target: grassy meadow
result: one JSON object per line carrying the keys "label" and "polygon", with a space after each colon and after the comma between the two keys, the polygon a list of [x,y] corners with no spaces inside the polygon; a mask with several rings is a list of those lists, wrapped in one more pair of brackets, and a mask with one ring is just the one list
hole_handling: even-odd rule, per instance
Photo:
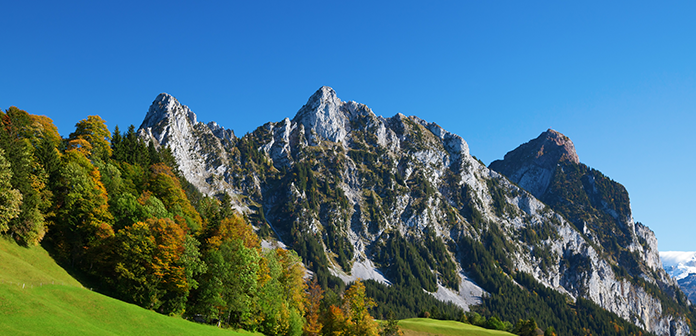
{"label": "grassy meadow", "polygon": [[28,248],[21,247],[5,238],[0,238],[0,335],[189,335],[255,335],[249,332],[226,330],[190,322],[179,318],[165,316],[100,294],[84,288],[62,268],[56,264],[46,251],[39,246]]}
{"label": "grassy meadow", "polygon": [[437,335],[442,336],[448,335],[457,336],[483,336],[514,335],[507,332],[486,329],[476,326],[455,321],[446,321],[424,318],[413,318],[401,320],[398,323],[404,333],[404,336],[433,336]]}

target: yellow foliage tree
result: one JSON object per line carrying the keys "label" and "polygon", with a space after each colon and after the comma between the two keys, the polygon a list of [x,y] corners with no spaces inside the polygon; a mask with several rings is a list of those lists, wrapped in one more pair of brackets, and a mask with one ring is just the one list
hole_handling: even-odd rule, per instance
{"label": "yellow foliage tree", "polygon": [[91,154],[87,156],[93,159],[97,158],[103,161],[108,160],[112,153],[110,142],[111,138],[111,134],[103,119],[99,115],[94,115],[82,120],[76,124],[76,130],[69,135],[69,141],[72,142],[79,139],[83,140],[90,144],[91,148]]}

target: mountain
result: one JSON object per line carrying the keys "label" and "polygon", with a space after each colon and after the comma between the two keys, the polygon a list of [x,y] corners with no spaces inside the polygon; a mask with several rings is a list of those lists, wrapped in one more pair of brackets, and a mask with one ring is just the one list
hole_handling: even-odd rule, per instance
{"label": "mountain", "polygon": [[632,222],[628,194],[621,185],[580,163],[571,140],[552,129],[493,163],[490,168],[471,156],[465,139],[421,118],[399,114],[389,118],[380,117],[362,103],[341,101],[333,89],[324,86],[315,92],[293,118],[267,123],[241,138],[215,124],[198,122],[194,113],[167,94],[161,94],[153,103],[138,133],[143,139],[171,149],[184,176],[202,192],[212,196],[225,192],[232,195],[239,210],[245,212],[266,239],[277,238],[297,252],[326,289],[358,278],[375,280],[366,284],[382,307],[398,307],[386,293],[393,290],[402,306],[412,304],[404,296],[426,292],[443,301],[452,302],[467,310],[472,306],[513,322],[533,313],[539,325],[552,325],[563,334],[578,334],[584,328],[595,328],[594,334],[612,325],[626,329],[619,318],[658,335],[685,335],[690,332],[686,316],[691,313],[676,284],[663,269],[657,252],[657,239],[645,225]]}
{"label": "mountain", "polygon": [[696,302],[696,252],[662,251],[660,255],[665,270],[673,277],[677,280],[680,286],[692,302]]}

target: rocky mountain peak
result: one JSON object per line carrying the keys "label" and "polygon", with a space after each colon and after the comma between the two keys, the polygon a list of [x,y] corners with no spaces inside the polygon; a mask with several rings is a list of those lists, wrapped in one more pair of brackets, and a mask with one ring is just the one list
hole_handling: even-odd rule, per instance
{"label": "rocky mountain peak", "polygon": [[537,197],[541,197],[547,189],[549,183],[556,165],[561,162],[567,161],[578,164],[579,159],[572,141],[566,136],[561,133],[551,129],[548,129],[536,138],[524,144],[509,152],[505,155],[503,160],[496,160],[490,164],[490,168],[501,173]]}
{"label": "rocky mountain peak", "polygon": [[536,140],[541,142],[539,150],[537,153],[537,158],[544,156],[550,157],[552,161],[569,161],[575,163],[579,163],[579,159],[572,141],[566,136],[552,129],[549,129],[542,133]]}
{"label": "rocky mountain peak", "polygon": [[[311,96],[307,102],[298,112],[293,120],[294,123],[301,123],[311,136],[313,131],[319,138],[335,142],[340,142],[344,140],[348,132],[347,131],[349,120],[349,116],[344,113],[342,106],[346,104],[338,98],[335,91],[331,87],[323,86]],[[313,143],[319,140],[313,137]]]}
{"label": "rocky mountain peak", "polygon": [[170,122],[177,120],[179,121],[175,123],[189,123],[194,126],[197,122],[197,117],[187,106],[183,105],[173,96],[167,93],[160,93],[153,102],[149,108],[148,112],[141,125],[140,128],[154,127],[166,119],[171,119]]}
{"label": "rocky mountain peak", "polygon": [[522,145],[505,155],[504,160],[506,161],[510,160],[519,162],[522,161],[529,161],[541,167],[549,167],[554,166],[558,163],[564,161],[569,161],[575,163],[579,163],[579,159],[572,141],[566,136],[559,132],[552,129],[549,129],[542,133],[536,138]]}

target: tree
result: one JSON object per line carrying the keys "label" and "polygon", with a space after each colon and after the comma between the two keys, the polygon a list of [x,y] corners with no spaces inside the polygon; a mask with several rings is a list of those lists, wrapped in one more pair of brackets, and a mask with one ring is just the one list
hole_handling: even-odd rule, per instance
{"label": "tree", "polygon": [[236,239],[223,243],[220,247],[219,252],[222,257],[222,265],[218,265],[223,285],[223,296],[227,304],[226,310],[227,314],[226,319],[228,324],[238,327],[246,326],[251,323],[252,318],[251,314],[253,305],[252,299],[256,294],[258,288],[257,284],[259,265],[259,255],[257,250],[245,247],[240,239]]}
{"label": "tree", "polygon": [[[46,187],[47,176],[40,162],[35,158],[34,153],[42,137],[42,126],[28,113],[15,107],[11,107],[4,113],[0,113],[1,126],[0,131],[0,146],[4,151],[6,160],[9,161],[12,174],[11,184],[13,189],[18,190],[22,196],[22,201],[20,207],[20,213],[8,222],[8,231],[18,242],[28,245],[34,245],[41,241],[45,233],[45,223],[44,212],[49,204],[50,194]],[[44,118],[38,118],[45,122]]]}
{"label": "tree", "polygon": [[0,233],[3,233],[9,230],[9,222],[20,214],[20,207],[22,203],[22,195],[17,189],[13,189],[11,183],[12,173],[9,162],[4,158],[4,150],[0,149]]}
{"label": "tree", "polygon": [[531,318],[525,321],[521,319],[517,322],[512,332],[521,336],[536,336],[538,327],[535,320]]}
{"label": "tree", "polygon": [[259,269],[259,262],[261,258],[257,249],[245,247],[241,239],[234,239],[221,242],[219,246],[213,248],[209,247],[203,251],[203,260],[208,268],[197,278],[199,284],[198,289],[192,292],[188,310],[188,314],[201,314],[211,319],[219,319],[236,328],[245,327],[253,329],[257,324],[257,316],[254,316],[255,300],[258,294]]}
{"label": "tree", "polygon": [[162,313],[178,315],[183,313],[189,291],[197,286],[193,277],[206,269],[201,261],[195,240],[186,234],[184,229],[171,219],[165,218],[151,218],[143,222],[138,222],[119,231],[115,238],[112,259],[114,263],[114,268],[115,275],[112,281],[120,296],[129,301],[149,309],[156,310]]}
{"label": "tree", "polygon": [[544,336],[557,336],[555,328],[553,326],[549,326],[544,332]]}
{"label": "tree", "polygon": [[209,230],[209,237],[206,243],[212,248],[217,248],[225,241],[237,239],[240,239],[245,247],[249,248],[260,249],[261,245],[258,237],[251,226],[242,218],[239,215],[233,214],[229,217],[226,217],[220,220],[218,224]]}
{"label": "tree", "polygon": [[309,285],[307,289],[306,312],[305,316],[306,322],[304,326],[304,335],[309,336],[316,336],[320,335],[323,326],[320,320],[320,315],[321,301],[323,297],[323,291],[315,276],[313,280]]}
{"label": "tree", "polygon": [[350,326],[350,321],[342,309],[335,305],[330,305],[324,315],[322,333],[322,335],[327,336],[336,336],[351,335],[346,331]]}
{"label": "tree", "polygon": [[202,220],[198,212],[194,209],[182,188],[179,180],[173,172],[170,167],[163,163],[155,164],[150,167],[150,176],[147,185],[147,189],[162,202],[170,213],[183,219],[184,223],[194,234],[202,229]]}
{"label": "tree", "polygon": [[380,331],[380,336],[404,336],[403,332],[398,325],[398,321],[393,317],[393,313],[390,312],[389,316],[386,322],[382,327]]}
{"label": "tree", "polygon": [[68,260],[74,267],[83,262],[84,257],[88,257],[91,266],[100,253],[99,247],[109,238],[115,234],[111,225],[113,218],[108,208],[108,196],[104,187],[99,170],[92,164],[82,152],[76,149],[70,149],[62,157],[62,162],[55,191],[54,218],[54,228],[51,240],[61,259]]}
{"label": "tree", "polygon": [[94,115],[82,120],[75,125],[76,129],[74,132],[69,135],[69,148],[86,148],[85,143],[89,144],[90,150],[90,154],[86,155],[92,159],[98,159],[102,161],[108,161],[112,154],[111,143],[110,145],[111,134],[106,125],[104,120],[99,115]]}
{"label": "tree", "polygon": [[343,308],[350,322],[347,328],[348,334],[349,335],[377,336],[378,332],[377,324],[369,314],[368,310],[375,305],[373,301],[365,295],[365,287],[360,281],[356,281],[345,292],[343,300]]}
{"label": "tree", "polygon": [[484,326],[484,327],[488,329],[499,330],[506,330],[506,327],[504,323],[496,316],[491,316],[486,322]]}

